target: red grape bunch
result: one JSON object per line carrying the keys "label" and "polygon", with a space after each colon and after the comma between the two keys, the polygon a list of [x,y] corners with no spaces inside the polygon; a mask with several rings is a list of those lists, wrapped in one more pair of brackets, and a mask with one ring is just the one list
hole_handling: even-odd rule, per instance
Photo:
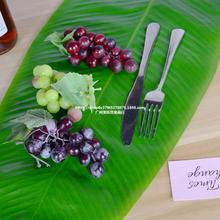
{"label": "red grape bunch", "polygon": [[108,151],[104,148],[102,148],[100,143],[94,136],[93,130],[90,128],[84,128],[79,132],[71,133],[70,129],[72,126],[72,121],[68,117],[64,117],[57,122],[53,121],[46,126],[39,127],[32,130],[28,136],[25,142],[25,146],[30,155],[36,159],[38,167],[41,167],[41,162],[48,166],[51,166],[46,162],[42,159],[47,159],[51,158],[54,162],[59,163],[65,160],[65,158],[69,155],[74,157],[78,157],[80,163],[84,166],[89,166],[89,170],[92,176],[97,177],[101,177],[104,172],[103,163],[108,159],[109,155]]}
{"label": "red grape bunch", "polygon": [[[73,39],[70,39],[67,43],[66,41],[64,45],[67,51],[71,55],[69,60],[72,65],[79,65],[82,60],[84,60],[90,68],[95,68],[99,63],[103,66],[108,67],[115,73],[122,71],[122,69],[130,73],[137,71],[138,66],[134,59],[132,58],[132,54],[131,50],[127,49],[121,49],[116,45],[116,41],[112,38],[106,38],[104,34],[97,34],[89,32],[83,27],[78,27],[74,33]],[[73,31],[72,29],[68,29],[64,31],[64,36],[65,36]]]}

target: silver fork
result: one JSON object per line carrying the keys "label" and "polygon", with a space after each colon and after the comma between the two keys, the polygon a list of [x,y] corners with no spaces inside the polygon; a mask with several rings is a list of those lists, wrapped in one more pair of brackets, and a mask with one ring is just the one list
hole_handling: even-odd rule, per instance
{"label": "silver fork", "polygon": [[142,134],[146,137],[147,135],[150,139],[152,133],[152,138],[155,135],[159,119],[160,114],[164,101],[165,95],[162,90],[162,88],[164,84],[171,64],[176,51],[185,33],[183,29],[173,29],[171,33],[170,41],[165,64],[160,82],[157,88],[158,89],[153,90],[149,92],[145,95],[144,101],[141,118],[141,122],[139,131],[140,135]]}

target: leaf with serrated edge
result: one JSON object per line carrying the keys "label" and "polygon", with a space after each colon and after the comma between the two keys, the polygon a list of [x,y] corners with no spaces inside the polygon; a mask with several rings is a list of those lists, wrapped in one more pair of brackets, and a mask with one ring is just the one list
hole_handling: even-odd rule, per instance
{"label": "leaf with serrated edge", "polygon": [[41,109],[31,109],[33,110],[28,110],[25,114],[11,121],[12,124],[24,124],[28,129],[32,129],[38,127],[46,125],[53,119],[53,117],[48,111]]}
{"label": "leaf with serrated edge", "polygon": [[93,87],[94,84],[92,75],[84,75],[76,73],[67,73],[63,78],[54,84],[50,85],[55,89],[67,100],[72,103],[73,106],[85,107],[89,106],[91,107],[95,107],[95,97],[94,92],[95,94],[95,90]]}

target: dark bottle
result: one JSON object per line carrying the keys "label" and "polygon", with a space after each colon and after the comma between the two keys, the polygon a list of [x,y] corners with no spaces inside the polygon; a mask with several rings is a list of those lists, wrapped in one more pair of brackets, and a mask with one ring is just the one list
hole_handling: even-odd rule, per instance
{"label": "dark bottle", "polygon": [[2,54],[8,51],[15,45],[17,38],[17,33],[16,28],[9,10],[7,4],[6,0],[0,0],[0,54]]}

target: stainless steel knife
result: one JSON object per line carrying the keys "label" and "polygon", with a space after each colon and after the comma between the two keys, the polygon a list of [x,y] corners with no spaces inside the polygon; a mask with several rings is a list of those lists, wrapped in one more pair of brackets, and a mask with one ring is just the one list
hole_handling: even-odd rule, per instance
{"label": "stainless steel knife", "polygon": [[144,77],[146,69],[148,63],[148,59],[155,42],[157,36],[159,32],[160,26],[158,23],[150,23],[147,28],[145,36],[145,40],[144,49],[138,75],[131,90],[126,102],[125,108],[122,120],[122,136],[123,144],[126,145],[130,145],[133,135],[137,119],[138,114],[138,110],[137,108],[139,105],[141,97],[144,81]]}

